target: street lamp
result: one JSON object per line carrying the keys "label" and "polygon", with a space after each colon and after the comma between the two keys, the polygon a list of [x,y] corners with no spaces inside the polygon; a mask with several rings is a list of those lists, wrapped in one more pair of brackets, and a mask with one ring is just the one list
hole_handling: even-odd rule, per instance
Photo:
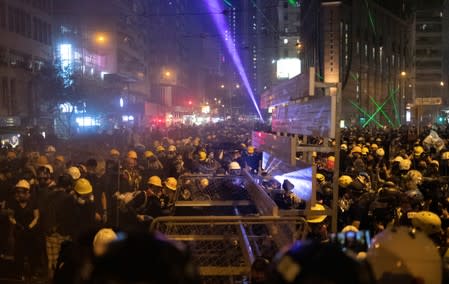
{"label": "street lamp", "polygon": [[165,74],[166,77],[170,77],[171,76],[171,72],[170,71],[166,71]]}
{"label": "street lamp", "polygon": [[444,82],[442,81],[440,81],[440,86],[443,87],[444,87]]}
{"label": "street lamp", "polygon": [[107,39],[107,37],[103,34],[96,34],[95,37],[95,42],[99,44],[101,44],[106,43]]}
{"label": "street lamp", "polygon": [[221,84],[220,88],[223,89],[225,88],[225,85],[223,84]]}
{"label": "street lamp", "polygon": [[405,77],[407,75],[406,71],[403,71],[399,74],[403,77]]}

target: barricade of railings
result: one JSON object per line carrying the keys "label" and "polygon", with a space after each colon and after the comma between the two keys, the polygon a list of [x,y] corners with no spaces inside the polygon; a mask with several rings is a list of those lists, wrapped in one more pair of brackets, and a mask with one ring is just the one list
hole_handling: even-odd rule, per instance
{"label": "barricade of railings", "polygon": [[255,216],[248,217],[236,216],[167,216],[154,219],[150,230],[161,232],[169,239],[184,243],[192,253],[194,261],[198,268],[204,283],[234,283],[240,281],[249,275],[251,264],[256,257],[262,257],[270,259],[282,248],[299,239],[304,239],[307,233],[307,224],[303,218],[297,217]]}

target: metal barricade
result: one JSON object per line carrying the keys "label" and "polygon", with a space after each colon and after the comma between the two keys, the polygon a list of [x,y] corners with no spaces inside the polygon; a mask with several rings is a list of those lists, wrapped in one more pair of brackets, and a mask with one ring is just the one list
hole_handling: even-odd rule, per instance
{"label": "metal barricade", "polygon": [[307,224],[303,218],[297,217],[255,216],[251,217],[233,216],[167,216],[154,219],[150,230],[161,232],[169,239],[184,243],[192,253],[194,261],[198,268],[204,283],[238,283],[249,275],[251,265],[256,257],[263,257],[270,259],[282,248],[299,239],[304,239],[307,233]]}

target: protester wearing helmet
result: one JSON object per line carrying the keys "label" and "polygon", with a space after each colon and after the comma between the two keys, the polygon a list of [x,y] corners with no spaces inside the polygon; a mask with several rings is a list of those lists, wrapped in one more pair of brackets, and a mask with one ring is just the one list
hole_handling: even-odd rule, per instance
{"label": "protester wearing helmet", "polygon": [[137,161],[138,157],[135,151],[132,150],[127,153],[127,156],[123,167],[120,171],[120,185],[119,192],[121,193],[128,192],[132,192],[140,189],[140,185],[142,180],[142,176]]}
{"label": "protester wearing helmet", "polygon": [[232,175],[240,175],[241,173],[241,168],[239,163],[234,161],[230,163],[228,167],[229,171],[229,174]]}
{"label": "protester wearing helmet", "polygon": [[254,146],[248,146],[246,154],[243,157],[244,162],[248,169],[250,173],[258,173],[261,165],[262,158],[261,153],[257,152]]}
{"label": "protester wearing helmet", "polygon": [[172,210],[173,209],[174,209],[175,198],[177,187],[177,182],[176,178],[172,177],[168,177],[164,182],[163,184],[164,186],[160,196],[159,197],[161,205],[161,209],[162,209],[164,214],[170,214]]}
{"label": "protester wearing helmet", "polygon": [[30,184],[25,180],[19,180],[14,189],[15,194],[14,199],[7,201],[5,208],[7,208],[9,222],[14,226],[14,255],[16,268],[19,279],[24,281],[25,271],[25,258],[28,257],[30,268],[33,275],[36,275],[42,267],[39,258],[41,255],[36,241],[38,236],[37,226],[40,216],[40,212],[35,202],[31,199]]}

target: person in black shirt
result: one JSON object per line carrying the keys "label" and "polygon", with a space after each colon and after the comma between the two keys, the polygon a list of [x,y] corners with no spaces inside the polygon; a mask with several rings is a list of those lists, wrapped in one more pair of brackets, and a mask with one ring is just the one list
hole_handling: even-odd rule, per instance
{"label": "person in black shirt", "polygon": [[37,251],[38,247],[36,244],[37,232],[36,228],[39,218],[39,211],[36,202],[31,199],[30,190],[30,184],[25,180],[20,180],[15,187],[15,199],[8,202],[6,206],[9,210],[9,220],[14,227],[14,236],[15,240],[14,253],[14,257],[19,278],[23,279],[25,272],[25,259],[27,256],[33,275],[37,274],[39,266],[39,256],[42,254]]}

